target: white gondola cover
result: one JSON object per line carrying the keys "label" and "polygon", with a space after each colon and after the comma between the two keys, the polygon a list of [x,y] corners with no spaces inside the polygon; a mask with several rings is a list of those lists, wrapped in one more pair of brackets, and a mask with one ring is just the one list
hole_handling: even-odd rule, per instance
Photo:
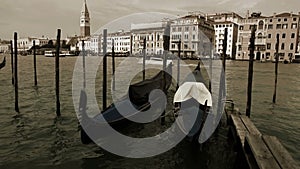
{"label": "white gondola cover", "polygon": [[181,85],[175,94],[173,102],[176,103],[177,101],[177,103],[186,101],[192,98],[193,98],[199,102],[200,104],[204,105],[206,100],[207,100],[207,106],[212,106],[212,98],[211,94],[204,84],[200,82],[185,82],[185,83]]}

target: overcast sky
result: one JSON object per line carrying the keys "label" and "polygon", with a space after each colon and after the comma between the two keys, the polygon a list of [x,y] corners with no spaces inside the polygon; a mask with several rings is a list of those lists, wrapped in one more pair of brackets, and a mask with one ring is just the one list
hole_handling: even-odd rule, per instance
{"label": "overcast sky", "polygon": [[[300,10],[300,0],[87,0],[89,10],[91,18],[91,31],[95,33],[99,28],[113,20],[129,14],[145,12],[162,12],[177,15],[181,15],[186,13],[189,11],[200,11],[209,13],[234,11],[244,17],[248,9],[251,12],[257,12],[261,11],[264,15],[272,15],[275,11],[276,13],[285,12],[291,12],[298,13]],[[33,36],[38,37],[44,35],[53,38],[56,36],[56,29],[61,27],[62,31],[63,37],[79,34],[79,18],[83,0],[0,0],[0,39],[11,39],[13,35],[13,32],[17,31],[20,37]]]}

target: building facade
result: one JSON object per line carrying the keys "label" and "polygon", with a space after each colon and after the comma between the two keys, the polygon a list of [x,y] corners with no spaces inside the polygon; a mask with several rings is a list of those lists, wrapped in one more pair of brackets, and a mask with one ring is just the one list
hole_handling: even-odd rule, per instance
{"label": "building facade", "polygon": [[291,61],[296,58],[295,57],[295,53],[299,52],[298,51],[299,37],[299,14],[287,13],[282,13],[278,14],[275,14],[267,19],[267,27],[266,48],[266,59],[269,60],[273,61],[275,60],[275,56],[276,50],[275,51],[276,42],[276,38],[278,34],[279,36],[279,61]]}
{"label": "building facade", "polygon": [[223,52],[224,33],[226,28],[228,29],[227,42],[227,49],[226,53],[227,57],[232,58],[230,59],[235,59],[236,53],[236,44],[238,36],[238,23],[242,18],[241,16],[235,13],[231,12],[232,13],[223,13],[209,14],[208,17],[213,20],[214,20],[215,38],[215,53],[217,53],[220,57]]}
{"label": "building facade", "polygon": [[262,14],[260,13],[252,13],[251,16],[247,15],[246,18],[241,19],[239,22],[238,40],[236,44],[237,51],[236,55],[236,59],[239,60],[249,60],[250,56],[249,46],[250,44],[251,31],[252,27],[256,27],[256,31],[255,38],[256,36],[255,43],[254,60],[266,60],[266,41],[267,29],[265,25],[267,24],[268,18],[268,17],[260,15]]}
{"label": "building facade", "polygon": [[169,32],[165,32],[166,29],[168,29],[168,21],[160,21],[162,22],[150,23],[132,24],[131,27],[131,35],[132,39],[131,42],[132,54],[135,55],[141,55],[143,50],[143,42],[145,38],[146,40],[146,54],[149,55],[158,55],[162,54],[164,50],[163,45],[163,35],[166,34],[170,34]]}
{"label": "building facade", "polygon": [[112,52],[113,42],[114,40],[114,51],[117,53],[123,54],[127,53],[130,54],[131,52],[131,33],[129,32],[125,32],[122,30],[114,33],[109,33],[107,39],[107,52]]}
{"label": "building facade", "polygon": [[193,58],[210,57],[212,50],[212,44],[214,44],[214,40],[215,34],[213,24],[213,20],[208,19],[207,15],[200,14],[196,14],[192,13],[182,17],[175,19],[171,22],[170,29],[170,51],[174,54],[178,53],[178,42],[181,41],[181,57],[186,58]]}
{"label": "building facade", "polygon": [[261,13],[254,13],[249,16],[239,21],[239,27],[238,40],[236,44],[237,50],[236,59],[243,60],[249,60],[249,42],[251,34],[251,29],[253,26],[256,28],[255,41],[255,46],[254,59],[262,61],[275,61],[277,35],[279,35],[279,48],[278,52],[279,56],[279,61],[291,61],[295,58],[295,54],[300,50],[298,49],[299,43],[299,20],[300,16],[299,14],[287,13],[274,14],[273,16],[261,16]]}

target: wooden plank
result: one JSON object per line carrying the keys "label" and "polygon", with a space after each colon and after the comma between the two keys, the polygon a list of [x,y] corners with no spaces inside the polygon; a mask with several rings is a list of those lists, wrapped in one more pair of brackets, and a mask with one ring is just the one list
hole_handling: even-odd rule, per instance
{"label": "wooden plank", "polygon": [[236,130],[237,135],[239,138],[241,142],[242,146],[244,146],[245,137],[248,132],[246,127],[244,125],[242,121],[239,117],[239,116],[232,114],[231,113],[231,118],[233,122],[233,124]]}
{"label": "wooden plank", "polygon": [[236,115],[232,114],[231,117],[232,120],[235,128],[237,129],[235,130],[247,130],[240,118]]}
{"label": "wooden plank", "polygon": [[249,146],[252,153],[256,161],[259,168],[262,169],[280,169],[280,167],[264,142],[261,138],[260,136],[250,134],[246,136],[245,144],[246,144]]}
{"label": "wooden plank", "polygon": [[240,116],[240,117],[242,121],[246,127],[250,134],[261,136],[263,135],[260,133],[260,132],[253,123],[247,116],[243,115]]}
{"label": "wooden plank", "polygon": [[289,153],[283,146],[278,139],[274,136],[269,136],[265,135],[262,137],[264,141],[275,158],[278,163],[282,169],[299,169],[299,165],[298,167],[295,161]]}

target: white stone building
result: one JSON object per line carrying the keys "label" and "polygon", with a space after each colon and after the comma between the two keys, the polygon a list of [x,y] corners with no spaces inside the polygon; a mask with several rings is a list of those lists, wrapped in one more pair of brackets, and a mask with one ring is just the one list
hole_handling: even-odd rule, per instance
{"label": "white stone building", "polygon": [[131,25],[132,45],[132,54],[135,55],[141,55],[143,50],[143,42],[146,37],[146,54],[149,55],[158,55],[162,54],[164,50],[163,45],[163,36],[165,32],[165,30],[168,26],[168,22],[166,21],[163,21],[159,22],[149,23],[133,24]]}
{"label": "white stone building", "polygon": [[227,42],[227,48],[226,55],[232,59],[235,59],[236,53],[236,45],[238,33],[238,23],[242,18],[242,17],[235,13],[231,12],[232,13],[223,13],[209,14],[208,17],[213,20],[214,20],[215,38],[215,51],[220,57],[223,52],[224,35],[225,29],[226,27],[228,31]]}

